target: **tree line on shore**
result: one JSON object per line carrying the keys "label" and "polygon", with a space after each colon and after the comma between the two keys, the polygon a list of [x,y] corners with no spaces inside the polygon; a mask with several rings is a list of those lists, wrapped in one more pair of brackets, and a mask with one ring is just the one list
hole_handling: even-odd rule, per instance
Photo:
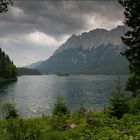
{"label": "tree line on shore", "polygon": [[8,55],[6,55],[4,51],[2,51],[1,47],[0,50],[0,78],[3,79],[16,79],[17,75],[17,72],[16,67],[13,63],[13,61],[11,61]]}

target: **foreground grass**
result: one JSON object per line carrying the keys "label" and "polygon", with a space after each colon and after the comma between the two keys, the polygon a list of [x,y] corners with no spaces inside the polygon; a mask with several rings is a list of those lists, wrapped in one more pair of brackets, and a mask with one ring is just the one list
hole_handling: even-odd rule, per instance
{"label": "foreground grass", "polygon": [[122,119],[112,118],[108,117],[106,114],[98,112],[82,112],[76,111],[78,112],[75,112],[70,115],[61,115],[63,114],[48,116],[44,116],[39,118],[27,119],[21,119],[19,118],[15,119],[1,120],[0,123],[0,140],[139,140],[140,138],[140,115],[133,115],[125,114]]}

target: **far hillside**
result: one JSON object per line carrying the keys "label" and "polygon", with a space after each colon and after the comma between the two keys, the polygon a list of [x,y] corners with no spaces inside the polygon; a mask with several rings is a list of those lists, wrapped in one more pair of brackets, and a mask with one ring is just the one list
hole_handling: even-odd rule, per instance
{"label": "far hillside", "polygon": [[43,74],[39,71],[35,69],[23,68],[17,68],[18,74],[19,76],[24,75],[41,75]]}

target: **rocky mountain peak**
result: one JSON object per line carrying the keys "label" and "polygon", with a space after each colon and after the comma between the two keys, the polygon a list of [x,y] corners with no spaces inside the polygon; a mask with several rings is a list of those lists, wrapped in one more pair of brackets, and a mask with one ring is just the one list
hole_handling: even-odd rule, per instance
{"label": "rocky mountain peak", "polygon": [[110,44],[114,45],[118,45],[122,44],[121,39],[120,37],[126,32],[127,28],[126,26],[120,26],[116,27],[116,28],[109,31],[105,29],[95,29],[88,32],[85,32],[80,35],[78,35],[78,36],[74,34],[62,45],[54,52],[56,53],[63,52],[65,50],[69,48],[81,48],[85,50],[92,49],[97,47],[103,44],[104,45]]}
{"label": "rocky mountain peak", "polygon": [[90,74],[128,74],[128,65],[124,57],[120,53],[128,46],[123,45],[120,37],[126,32],[127,28],[124,26],[118,26],[118,27],[114,29],[109,31],[105,29],[97,29],[82,33],[81,35],[77,35],[73,34],[65,43],[61,45],[49,59],[40,64],[37,68],[39,70],[44,73],[50,73],[65,72],[79,74],[79,73]]}

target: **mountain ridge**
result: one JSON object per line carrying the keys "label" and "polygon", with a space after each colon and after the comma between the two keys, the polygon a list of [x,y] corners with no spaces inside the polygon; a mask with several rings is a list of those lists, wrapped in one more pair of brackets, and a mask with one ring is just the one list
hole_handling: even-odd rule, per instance
{"label": "mountain ridge", "polygon": [[28,65],[24,66],[26,68],[33,69],[40,65],[40,64],[44,62],[43,59],[42,61],[38,61]]}
{"label": "mountain ridge", "polygon": [[79,35],[77,35],[73,34],[70,38],[55,51],[54,54],[57,53],[58,53],[64,50],[65,49],[69,48],[82,47],[84,49],[91,49],[95,47],[99,46],[103,44],[109,44],[118,45],[122,44],[120,36],[124,34],[127,30],[128,28],[125,26],[116,26],[118,27],[111,30],[110,31],[106,29],[102,29],[98,28],[90,31],[89,32],[85,32]]}
{"label": "mountain ridge", "polygon": [[[121,39],[120,37],[127,31],[127,27],[125,26],[118,26],[118,27],[109,31],[105,29],[98,29],[92,30],[88,32],[85,32],[78,36],[74,34],[63,44],[59,47],[49,59],[43,62],[35,68],[37,69],[44,73],[49,73],[66,72],[80,74],[78,73],[89,74],[128,74],[128,64],[124,57],[119,53],[126,49],[126,46],[122,44]],[[111,70],[114,69],[114,71]]]}

